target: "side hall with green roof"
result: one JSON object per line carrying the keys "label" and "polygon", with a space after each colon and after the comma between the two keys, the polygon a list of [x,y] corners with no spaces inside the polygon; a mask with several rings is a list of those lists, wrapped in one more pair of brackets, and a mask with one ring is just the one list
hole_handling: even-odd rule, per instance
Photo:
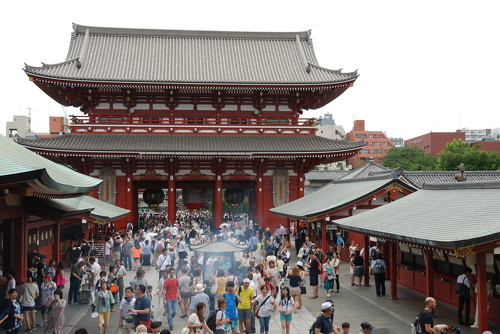
{"label": "side hall with green roof", "polygon": [[[0,237],[4,242],[2,252],[4,270],[14,269],[17,280],[25,281],[27,276],[27,265],[29,256],[36,252],[58,261],[63,259],[63,252],[73,238],[84,238],[92,226],[92,222],[110,222],[125,216],[129,211],[104,202],[86,195],[94,191],[101,184],[102,180],[81,174],[66,166],[52,162],[0,135]],[[86,220],[90,224],[82,224],[82,219]]]}

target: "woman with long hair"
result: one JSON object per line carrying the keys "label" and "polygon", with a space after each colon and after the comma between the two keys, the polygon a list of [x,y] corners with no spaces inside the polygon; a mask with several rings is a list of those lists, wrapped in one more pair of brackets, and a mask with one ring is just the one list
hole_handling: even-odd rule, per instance
{"label": "woman with long hair", "polygon": [[112,294],[108,289],[110,286],[109,282],[105,280],[101,280],[100,291],[97,292],[96,301],[96,309],[98,313],[98,324],[99,334],[103,334],[103,326],[104,328],[104,333],[107,333],[107,329],[109,326],[109,319],[110,315],[111,305],[115,303],[114,298]]}
{"label": "woman with long hair", "polygon": [[22,292],[20,300],[21,300],[21,304],[24,315],[24,319],[26,323],[28,330],[33,330],[36,326],[35,301],[39,294],[39,289],[36,280],[31,276],[26,283],[22,287]]}
{"label": "woman with long hair", "polygon": [[294,304],[296,305],[294,312],[298,308],[300,309],[302,305],[301,292],[301,285],[303,284],[303,280],[300,273],[300,269],[298,265],[289,270],[288,277],[290,286],[290,290],[289,291],[291,296],[294,300]]}
{"label": "woman with long hair", "polygon": [[60,261],[57,267],[56,272],[55,281],[58,289],[64,289],[66,282],[67,279],[69,279],[69,275],[65,275],[64,268],[64,262],[62,261]]}
{"label": "woman with long hair", "polygon": [[[281,278],[279,271],[276,265],[275,261],[271,260],[270,262],[269,260],[269,267],[267,270],[267,275],[270,279],[273,286],[277,289],[278,286]],[[277,292],[279,291],[275,291],[275,294],[279,293]],[[276,297],[276,295],[272,296],[275,297]]]}
{"label": "woman with long hair", "polygon": [[278,310],[280,314],[280,317],[282,329],[282,334],[290,334],[290,326],[292,319],[292,313],[295,313],[296,309],[296,305],[294,302],[294,298],[291,297],[290,293],[290,289],[287,287],[283,287],[281,292],[281,296]]}
{"label": "woman with long hair", "polygon": [[330,297],[330,291],[331,289],[333,293],[334,278],[335,280],[334,270],[332,265],[331,262],[332,261],[330,257],[326,257],[326,262],[322,265],[323,271],[325,274],[324,280],[324,284],[323,286],[326,291],[327,296]]}
{"label": "woman with long hair", "polygon": [[[339,283],[339,276],[340,270],[339,272],[340,261],[339,254],[336,252],[333,253],[333,259],[332,257],[331,263],[333,267],[333,270],[335,277],[334,281],[336,282],[336,288],[335,293],[339,293],[340,284]],[[332,288],[333,290],[333,285]]]}
{"label": "woman with long hair", "polygon": [[48,264],[46,269],[45,274],[51,274],[51,276],[55,282],[56,276],[56,261],[55,259],[51,259]]}
{"label": "woman with long hair", "polygon": [[43,282],[40,287],[42,298],[42,304],[40,310],[42,317],[42,321],[37,325],[42,326],[47,322],[47,312],[48,308],[54,297],[54,293],[57,288],[56,283],[52,281],[52,275],[48,273],[45,277]]}
{"label": "woman with long hair", "polygon": [[260,286],[261,294],[256,297],[253,301],[257,308],[255,315],[259,319],[260,327],[260,334],[267,334],[269,331],[269,324],[271,316],[271,312],[275,309],[276,305],[273,298],[270,294],[266,285]]}
{"label": "woman with long hair", "polygon": [[187,325],[186,327],[190,330],[190,334],[202,334],[204,330],[208,332],[209,334],[213,334],[213,331],[207,326],[206,321],[206,320],[203,315],[206,309],[206,305],[202,302],[201,302],[196,305],[196,312],[190,315],[188,319]]}
{"label": "woman with long hair", "polygon": [[141,262],[140,264],[142,250],[139,242],[136,242],[134,247],[132,249],[132,254],[134,265],[134,270],[137,271],[141,264]]}

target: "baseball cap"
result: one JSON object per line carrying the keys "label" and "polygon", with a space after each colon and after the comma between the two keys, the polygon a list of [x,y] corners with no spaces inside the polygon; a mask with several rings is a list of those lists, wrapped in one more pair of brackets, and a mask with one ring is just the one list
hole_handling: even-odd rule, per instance
{"label": "baseball cap", "polygon": [[363,330],[367,329],[372,330],[370,329],[375,329],[373,328],[375,327],[368,322],[364,322],[360,324],[362,325],[361,326]]}
{"label": "baseball cap", "polygon": [[330,302],[324,302],[321,306],[321,311],[323,312],[327,311],[331,309],[334,309],[334,305]]}

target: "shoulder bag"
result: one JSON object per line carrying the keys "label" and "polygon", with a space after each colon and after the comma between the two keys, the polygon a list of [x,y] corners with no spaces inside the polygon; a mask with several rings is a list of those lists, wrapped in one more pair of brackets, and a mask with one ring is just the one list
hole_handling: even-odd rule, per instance
{"label": "shoulder bag", "polygon": [[258,320],[259,318],[259,313],[260,309],[267,301],[271,296],[269,295],[262,303],[257,309],[255,313],[255,316]]}

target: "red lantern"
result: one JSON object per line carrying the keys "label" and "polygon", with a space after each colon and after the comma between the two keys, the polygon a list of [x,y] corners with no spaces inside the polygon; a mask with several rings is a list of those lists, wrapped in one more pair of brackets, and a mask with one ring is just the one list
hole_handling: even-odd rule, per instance
{"label": "red lantern", "polygon": [[182,189],[182,193],[183,203],[188,209],[193,210],[197,210],[202,208],[205,207],[206,201],[206,199],[207,189],[198,189],[184,188],[186,189]]}

